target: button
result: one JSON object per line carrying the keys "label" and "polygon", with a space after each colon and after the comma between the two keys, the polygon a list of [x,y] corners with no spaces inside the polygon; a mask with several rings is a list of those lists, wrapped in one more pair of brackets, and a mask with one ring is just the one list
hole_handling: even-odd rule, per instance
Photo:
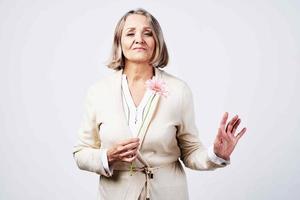
{"label": "button", "polygon": [[151,173],[149,175],[151,180],[152,178],[153,180],[153,173]]}

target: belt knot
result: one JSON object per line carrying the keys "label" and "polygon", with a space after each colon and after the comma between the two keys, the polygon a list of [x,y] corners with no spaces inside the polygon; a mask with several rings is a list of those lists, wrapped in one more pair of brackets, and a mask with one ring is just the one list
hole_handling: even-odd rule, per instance
{"label": "belt knot", "polygon": [[154,175],[153,174],[153,170],[150,168],[146,166],[142,168],[144,169],[143,170],[148,177],[148,178],[153,179]]}

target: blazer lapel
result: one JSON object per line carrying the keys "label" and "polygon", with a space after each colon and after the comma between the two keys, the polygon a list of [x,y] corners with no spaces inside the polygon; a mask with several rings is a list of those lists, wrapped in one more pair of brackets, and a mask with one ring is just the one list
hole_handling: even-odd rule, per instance
{"label": "blazer lapel", "polygon": [[144,120],[142,124],[139,129],[138,134],[138,136],[140,140],[141,144],[140,143],[140,148],[142,147],[147,130],[150,124],[156,110],[160,97],[160,95],[156,94],[153,95],[155,96],[152,96],[150,101],[148,105],[147,105],[145,109],[146,111],[146,115]]}
{"label": "blazer lapel", "polygon": [[145,159],[143,157],[140,152],[140,148],[141,149],[144,142],[145,137],[147,132],[147,130],[153,118],[159,102],[160,96],[161,95],[155,94],[152,99],[150,104],[148,105],[146,109],[147,111],[145,119],[144,119],[143,123],[140,128],[138,134],[138,136],[140,140],[140,147],[139,147],[137,159],[144,165],[149,167],[149,165]]}
{"label": "blazer lapel", "polygon": [[[146,107],[146,115],[144,120],[138,132],[138,136],[140,140],[140,148],[138,149],[141,149],[144,142],[147,131],[150,124],[153,118],[154,117],[159,104],[160,96],[160,95],[156,93],[152,98],[150,102]],[[145,159],[143,159],[143,157],[140,152],[139,150],[137,159],[144,165],[149,167],[149,165]],[[155,69],[155,75],[158,79],[162,79],[162,75],[160,70],[156,68]]]}

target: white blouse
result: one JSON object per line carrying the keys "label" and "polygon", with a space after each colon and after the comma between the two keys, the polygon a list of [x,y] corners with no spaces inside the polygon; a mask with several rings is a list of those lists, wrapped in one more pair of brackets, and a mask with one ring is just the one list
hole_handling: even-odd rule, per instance
{"label": "white blouse", "polygon": [[[127,121],[127,123],[132,133],[132,137],[137,137],[138,131],[144,119],[144,111],[151,98],[154,94],[154,92],[150,90],[147,89],[139,105],[136,107],[133,100],[131,95],[130,92],[127,79],[126,74],[122,74],[122,94],[123,106],[125,113]],[[211,161],[217,164],[222,165],[226,165],[230,164],[230,161],[225,160],[215,155],[214,151],[213,150],[213,145],[211,145],[208,149],[208,156]],[[108,165],[107,153],[107,149],[101,148],[100,151],[101,160],[103,164],[104,168],[107,173],[108,176],[111,176],[113,173],[113,168]]]}
{"label": "white blouse", "polygon": [[124,73],[122,76],[122,93],[123,107],[125,112],[128,125],[130,128],[133,137],[137,137],[138,133],[138,131],[144,120],[146,115],[143,114],[147,114],[144,112],[147,105],[150,101],[149,100],[153,97],[154,93],[150,90],[147,89],[141,101],[137,107],[135,105],[131,95],[130,92],[126,75]]}

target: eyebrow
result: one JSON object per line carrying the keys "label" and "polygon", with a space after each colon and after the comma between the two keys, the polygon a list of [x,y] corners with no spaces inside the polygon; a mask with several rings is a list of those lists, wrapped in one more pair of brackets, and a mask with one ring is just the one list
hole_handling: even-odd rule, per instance
{"label": "eyebrow", "polygon": [[[130,27],[125,30],[129,30],[127,29],[131,30],[135,30],[137,28],[134,27]],[[151,27],[145,27],[142,29],[147,30],[149,29],[152,30]]]}

